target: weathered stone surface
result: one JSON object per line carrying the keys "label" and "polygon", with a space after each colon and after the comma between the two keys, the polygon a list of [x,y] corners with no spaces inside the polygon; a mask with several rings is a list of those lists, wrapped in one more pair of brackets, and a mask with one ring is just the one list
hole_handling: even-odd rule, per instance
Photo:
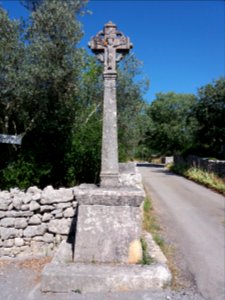
{"label": "weathered stone surface", "polygon": [[7,211],[6,213],[5,211],[5,216],[8,217],[29,217],[33,215],[33,212],[27,211],[22,212],[24,211]]}
{"label": "weathered stone surface", "polygon": [[[7,211],[8,209],[9,204],[10,206],[11,200],[12,199],[5,199],[0,197],[0,210]],[[1,193],[3,193],[2,191]]]}
{"label": "weathered stone surface", "polygon": [[61,209],[56,209],[52,211],[52,215],[56,215],[60,213],[62,213],[63,210]]}
{"label": "weathered stone surface", "polygon": [[0,235],[2,240],[5,240],[13,238],[17,236],[18,232],[18,230],[13,228],[8,228],[0,227]]}
{"label": "weathered stone surface", "polygon": [[71,264],[67,263],[63,264],[57,264],[52,263],[46,265],[42,273],[41,288],[43,292],[67,292],[79,290],[83,293],[88,292],[105,292],[145,290],[155,290],[160,289],[171,283],[171,275],[167,267],[163,265],[156,264],[148,266],[132,265],[126,265],[82,264]]}
{"label": "weathered stone surface", "polygon": [[47,243],[52,243],[54,240],[54,235],[49,233],[45,233],[43,237],[43,241]]}
{"label": "weathered stone surface", "polygon": [[54,190],[51,186],[47,186],[43,191],[42,195],[41,204],[46,205],[55,203],[59,203],[68,202],[72,201],[74,197],[73,194],[72,189],[61,188],[58,190]]}
{"label": "weathered stone surface", "polygon": [[24,197],[23,198],[23,203],[26,204],[30,203],[30,202],[32,199],[31,194],[26,193]]}
{"label": "weathered stone surface", "polygon": [[32,200],[29,205],[30,212],[31,211],[35,211],[39,209],[40,207],[39,203],[37,203],[37,202]]}
{"label": "weathered stone surface", "polygon": [[49,213],[44,213],[43,217],[42,218],[42,222],[47,222],[52,219],[53,216]]}
{"label": "weathered stone surface", "polygon": [[15,197],[13,200],[13,205],[16,210],[20,210],[23,203],[23,200],[20,198]]}
{"label": "weathered stone surface", "polygon": [[1,219],[5,217],[5,213],[1,211],[0,212],[0,219]]}
{"label": "weathered stone surface", "polygon": [[21,238],[15,238],[14,242],[16,247],[19,247],[24,246],[24,240]]}
{"label": "weathered stone surface", "polygon": [[128,187],[112,188],[106,189],[108,188],[86,189],[74,189],[74,191],[76,199],[80,205],[95,205],[118,206],[135,206],[139,207],[143,201],[145,196],[144,191],[140,189],[133,187]]}
{"label": "weathered stone surface", "polygon": [[29,209],[29,205],[28,204],[24,204],[21,206],[21,210],[24,211],[28,211]]}
{"label": "weathered stone surface", "polygon": [[61,234],[68,234],[70,229],[71,223],[72,222],[68,219],[61,219],[59,220],[51,220],[48,225],[48,228],[49,232]]}
{"label": "weathered stone surface", "polygon": [[35,240],[31,241],[30,249],[31,251],[32,252],[39,255],[43,255],[47,254],[45,252],[44,242],[40,241],[33,241]]}
{"label": "weathered stone surface", "polygon": [[36,194],[37,193],[41,193],[41,191],[38,187],[34,186],[31,187],[30,186],[27,190],[27,193]]}
{"label": "weathered stone surface", "polygon": [[1,218],[0,225],[0,226],[7,227],[14,227],[15,222],[15,218],[3,218],[2,220]]}
{"label": "weathered stone surface", "polygon": [[87,205],[80,205],[79,210],[77,226],[75,256],[75,262],[110,262],[117,263],[115,262],[128,263],[128,255],[130,244],[135,240],[141,239],[141,216],[139,208],[130,206],[113,206],[93,205],[95,206]]}
{"label": "weathered stone surface", "polygon": [[65,203],[55,203],[54,206],[56,209],[63,209],[67,208],[71,206],[71,203],[67,203],[69,202]]}
{"label": "weathered stone surface", "polygon": [[54,210],[54,206],[52,205],[42,205],[40,208],[40,212],[48,212]]}
{"label": "weathered stone surface", "polygon": [[3,242],[3,247],[8,248],[13,247],[14,243],[14,239],[8,239],[4,241]]}
{"label": "weathered stone surface", "polygon": [[0,198],[1,202],[3,200],[10,200],[11,196],[9,192],[7,191],[0,191]]}
{"label": "weathered stone surface", "polygon": [[27,237],[32,237],[42,235],[46,232],[47,227],[46,224],[43,224],[35,226],[30,226],[25,229],[24,232],[24,236]]}
{"label": "weathered stone surface", "polygon": [[36,225],[41,224],[41,216],[39,215],[34,215],[29,219],[28,224],[32,225]]}
{"label": "weathered stone surface", "polygon": [[70,207],[68,208],[63,212],[63,216],[67,218],[72,217],[73,217],[75,213],[74,208]]}
{"label": "weathered stone surface", "polygon": [[23,229],[27,227],[27,220],[24,218],[16,218],[15,221],[15,228],[19,229]]}
{"label": "weathered stone surface", "polygon": [[39,191],[37,194],[36,192],[33,196],[32,194],[32,197],[31,197],[33,201],[39,201],[41,198],[41,194]]}

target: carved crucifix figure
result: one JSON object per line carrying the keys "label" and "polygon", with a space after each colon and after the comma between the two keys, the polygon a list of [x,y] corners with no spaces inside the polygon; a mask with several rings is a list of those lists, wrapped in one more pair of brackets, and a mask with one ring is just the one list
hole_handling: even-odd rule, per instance
{"label": "carved crucifix figure", "polygon": [[103,125],[102,150],[101,171],[101,187],[117,186],[119,182],[118,178],[119,174],[118,161],[118,152],[117,129],[117,116],[116,93],[116,80],[117,76],[116,67],[116,63],[120,61],[129,51],[133,46],[130,42],[129,38],[125,37],[121,32],[117,30],[117,26],[111,22],[108,22],[104,27],[103,31],[100,31],[96,36],[92,38],[88,45],[96,55],[98,60],[104,63],[104,71],[103,75],[104,79],[104,90]]}

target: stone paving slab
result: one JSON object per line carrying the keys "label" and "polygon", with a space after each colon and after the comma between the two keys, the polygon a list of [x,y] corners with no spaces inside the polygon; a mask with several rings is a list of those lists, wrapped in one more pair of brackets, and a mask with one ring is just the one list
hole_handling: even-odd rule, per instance
{"label": "stone paving slab", "polygon": [[146,290],[147,289],[155,290],[160,289],[171,283],[171,275],[167,267],[161,264],[145,265],[146,266],[138,265],[116,265],[94,264],[71,263],[69,264],[50,264],[46,265],[42,273],[41,291],[46,292],[66,292],[79,291],[83,293],[86,292],[113,292]]}

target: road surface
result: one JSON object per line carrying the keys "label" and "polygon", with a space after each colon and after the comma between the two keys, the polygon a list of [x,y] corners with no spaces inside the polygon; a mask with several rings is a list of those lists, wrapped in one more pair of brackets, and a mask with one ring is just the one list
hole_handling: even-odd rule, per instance
{"label": "road surface", "polygon": [[192,281],[192,285],[196,285],[198,291],[204,298],[212,300],[225,300],[225,225],[224,221],[225,211],[225,197],[180,176],[174,174],[168,171],[161,166],[140,164],[139,169],[142,175],[144,184],[146,191],[152,198],[153,206],[163,228],[168,241],[172,243],[175,247],[175,251],[176,263],[181,270],[182,275],[187,282]]}

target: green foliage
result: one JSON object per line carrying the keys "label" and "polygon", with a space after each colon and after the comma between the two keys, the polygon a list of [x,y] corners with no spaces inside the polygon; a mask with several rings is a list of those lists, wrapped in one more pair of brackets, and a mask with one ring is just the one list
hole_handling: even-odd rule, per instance
{"label": "green foliage", "polygon": [[143,265],[149,265],[153,263],[154,262],[153,258],[149,255],[147,242],[146,242],[144,238],[140,238],[142,239],[139,241],[141,241],[142,251],[142,260],[139,262]]}
{"label": "green foliage", "polygon": [[147,112],[150,120],[144,143],[156,153],[163,155],[171,155],[175,154],[180,153],[188,149],[192,146],[193,137],[193,133],[196,125],[196,122],[193,117],[192,119],[191,112],[196,102],[196,99],[194,95],[186,94],[176,94],[171,92],[166,94],[161,93],[156,95],[156,99],[151,103]]}
{"label": "green foliage", "polygon": [[197,148],[196,153],[205,156],[213,156],[225,159],[225,98],[225,77],[218,80],[199,89],[198,94],[198,101],[194,109],[194,114],[198,122],[198,128],[195,139]]}

